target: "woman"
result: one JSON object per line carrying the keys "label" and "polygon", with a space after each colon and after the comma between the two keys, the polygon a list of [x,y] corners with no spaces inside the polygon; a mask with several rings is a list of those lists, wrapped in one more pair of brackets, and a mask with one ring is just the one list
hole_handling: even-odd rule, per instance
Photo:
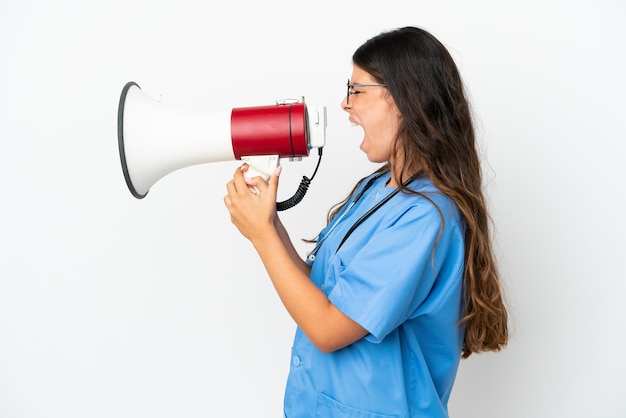
{"label": "woman", "polygon": [[[284,404],[285,417],[448,417],[447,405],[460,360],[475,352],[502,349],[508,341],[507,316],[491,245],[488,216],[481,186],[481,175],[470,112],[457,68],[445,47],[429,33],[419,28],[407,27],[380,34],[359,47],[353,56],[353,70],[342,105],[353,125],[361,126],[365,134],[360,147],[370,161],[383,163],[381,168],[358,183],[350,196],[329,214],[329,223],[317,238],[316,247],[304,261],[299,257],[275,211],[280,166],[266,184],[261,178],[244,179],[245,165],[235,173],[224,199],[234,224],[256,249],[283,304],[298,326],[294,342]],[[248,187],[257,187],[258,194],[250,193]]]}

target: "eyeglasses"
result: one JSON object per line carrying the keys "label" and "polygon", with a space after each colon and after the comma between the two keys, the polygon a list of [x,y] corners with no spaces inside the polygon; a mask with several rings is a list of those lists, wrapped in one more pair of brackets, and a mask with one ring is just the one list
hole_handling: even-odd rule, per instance
{"label": "eyeglasses", "polygon": [[354,94],[359,93],[352,90],[356,87],[366,87],[375,86],[386,87],[386,84],[366,84],[350,83],[350,79],[348,79],[347,84],[347,88],[346,103],[348,106],[349,102],[349,98],[351,94]]}

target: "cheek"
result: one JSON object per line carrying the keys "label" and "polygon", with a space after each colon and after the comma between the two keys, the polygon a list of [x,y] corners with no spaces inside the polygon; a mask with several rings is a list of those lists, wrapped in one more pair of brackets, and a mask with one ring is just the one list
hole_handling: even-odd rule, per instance
{"label": "cheek", "polygon": [[393,142],[394,142],[398,132],[399,127],[399,123],[397,117],[390,117],[389,115],[385,115],[385,117],[381,118],[375,123],[373,125],[373,133],[375,133],[377,140],[381,147],[387,149],[391,150]]}
{"label": "cheek", "polygon": [[400,120],[394,107],[384,102],[381,98],[377,103],[366,107],[367,111],[364,113],[360,113],[360,121],[364,130],[366,142],[368,142],[369,148],[372,154],[376,154],[377,159],[388,160],[392,152],[394,142],[398,132]]}

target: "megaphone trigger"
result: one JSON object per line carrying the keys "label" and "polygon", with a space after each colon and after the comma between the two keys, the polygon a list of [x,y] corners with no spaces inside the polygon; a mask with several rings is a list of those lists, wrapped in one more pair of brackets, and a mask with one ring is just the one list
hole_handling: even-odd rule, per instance
{"label": "megaphone trigger", "polygon": [[[267,156],[245,156],[240,159],[249,165],[244,175],[244,177],[247,181],[257,176],[262,178],[267,182],[274,171],[278,166],[279,160],[279,155],[271,155]],[[258,196],[259,190],[253,186],[248,186],[251,192]]]}
{"label": "megaphone trigger", "polygon": [[271,175],[278,166],[279,162],[279,155],[270,155],[266,156],[244,156],[240,159],[248,164],[248,169],[244,175],[248,179],[258,176],[262,177],[266,181],[268,181]]}

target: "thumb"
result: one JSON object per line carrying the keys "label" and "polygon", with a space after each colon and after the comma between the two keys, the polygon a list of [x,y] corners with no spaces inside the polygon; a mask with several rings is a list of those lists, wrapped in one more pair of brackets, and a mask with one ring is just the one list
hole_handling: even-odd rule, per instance
{"label": "thumb", "polygon": [[279,181],[279,177],[282,171],[282,166],[278,166],[274,171],[270,177],[268,184],[271,189],[275,192],[276,192],[278,187]]}

